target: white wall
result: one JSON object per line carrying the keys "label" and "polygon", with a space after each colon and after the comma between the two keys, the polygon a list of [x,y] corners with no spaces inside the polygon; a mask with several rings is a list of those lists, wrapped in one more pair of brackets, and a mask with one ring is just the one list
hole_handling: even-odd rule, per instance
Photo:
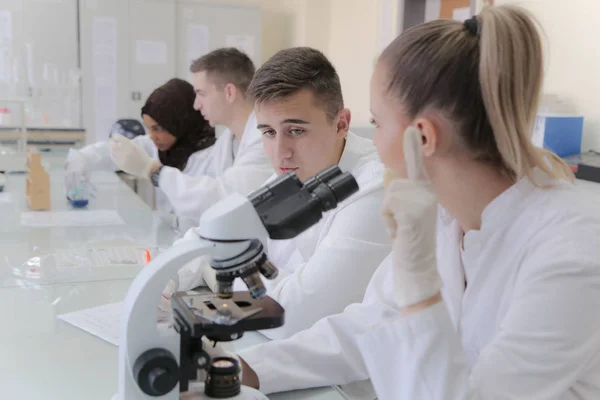
{"label": "white wall", "polygon": [[[325,52],[329,39],[329,32],[331,0],[223,0],[222,2],[228,4],[260,5],[262,9],[263,30],[262,47],[262,60],[265,61],[278,51],[293,46],[312,46]],[[196,2],[214,2],[220,0],[190,0]]]}
{"label": "white wall", "polygon": [[341,80],[346,106],[351,109],[353,125],[367,125],[369,118],[369,81],[374,61],[378,53],[378,22],[379,0],[235,0],[240,3],[260,4],[263,8],[263,21],[271,21],[275,24],[263,23],[263,57],[265,61],[277,51],[291,46],[309,46],[323,51],[336,67]]}
{"label": "white wall", "polygon": [[539,21],[546,35],[546,48],[547,68],[544,89],[545,93],[556,94],[564,98],[573,105],[575,111],[585,116],[582,150],[592,149],[600,150],[600,77],[599,69],[600,63],[600,0],[572,0],[568,2],[561,0],[532,0],[518,1],[496,0],[495,5],[510,4],[519,4],[530,10]]}
{"label": "white wall", "polygon": [[340,76],[346,106],[352,111],[352,125],[362,126],[367,125],[370,118],[369,95],[369,84],[374,64],[379,53],[378,24],[379,11],[378,6],[378,1],[368,0],[331,0],[330,39],[326,54],[335,66]]}
{"label": "white wall", "polygon": [[370,118],[369,111],[369,82],[375,60],[379,52],[379,14],[381,0],[235,0],[226,2],[236,4],[257,4],[263,8],[263,60],[265,61],[276,52],[282,49],[294,46],[309,46],[323,51],[335,66],[340,76],[346,105],[352,112],[352,126],[367,126]]}

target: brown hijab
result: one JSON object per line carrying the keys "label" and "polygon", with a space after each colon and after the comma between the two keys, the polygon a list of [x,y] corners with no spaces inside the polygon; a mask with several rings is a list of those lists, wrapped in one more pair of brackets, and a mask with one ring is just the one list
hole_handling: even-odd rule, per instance
{"label": "brown hijab", "polygon": [[195,152],[212,146],[216,140],[214,128],[210,127],[209,123],[202,117],[201,113],[193,109],[193,105],[195,98],[195,93],[192,85],[185,80],[174,78],[153,91],[142,108],[141,113],[149,116],[177,139],[174,145],[168,151],[159,151],[160,162],[164,165],[183,170],[187,164],[188,158]]}

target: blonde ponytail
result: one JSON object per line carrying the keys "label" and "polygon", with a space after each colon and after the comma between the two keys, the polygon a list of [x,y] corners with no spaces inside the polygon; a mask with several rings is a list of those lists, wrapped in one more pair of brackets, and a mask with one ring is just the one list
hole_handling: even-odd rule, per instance
{"label": "blonde ponytail", "polygon": [[573,179],[572,173],[566,164],[555,155],[545,150],[536,148],[532,143],[531,138],[543,82],[543,67],[542,44],[538,28],[531,15],[519,7],[503,6],[505,7],[488,7],[477,17],[481,27],[479,73],[483,100],[498,150],[509,174],[517,180],[525,176],[532,177],[533,168],[538,168],[553,177],[561,179]]}
{"label": "blonde ponytail", "polygon": [[542,44],[538,28],[532,17],[523,9],[512,6],[487,7],[476,19],[463,23],[447,20],[433,21],[410,28],[397,38],[384,50],[379,60],[387,70],[389,92],[402,104],[407,117],[412,118],[428,110],[435,110],[447,118],[453,125],[461,140],[476,160],[496,166],[514,181],[526,176],[534,181],[533,170],[537,168],[554,178],[574,179],[572,172],[556,155],[533,146],[531,138],[543,80]]}

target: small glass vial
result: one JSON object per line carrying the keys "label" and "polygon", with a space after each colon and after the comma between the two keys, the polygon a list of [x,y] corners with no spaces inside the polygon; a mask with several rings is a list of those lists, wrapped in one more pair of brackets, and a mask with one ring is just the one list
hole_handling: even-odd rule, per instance
{"label": "small glass vial", "polygon": [[66,180],[67,197],[72,207],[77,208],[85,208],[89,203],[89,184],[86,177],[82,174],[70,174]]}

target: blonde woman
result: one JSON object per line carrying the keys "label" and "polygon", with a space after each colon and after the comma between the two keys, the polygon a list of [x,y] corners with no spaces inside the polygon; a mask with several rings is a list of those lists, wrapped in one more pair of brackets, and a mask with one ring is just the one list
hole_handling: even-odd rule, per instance
{"label": "blonde woman", "polygon": [[491,7],[465,23],[441,20],[422,24],[403,33],[380,56],[372,79],[371,106],[377,131],[374,139],[383,162],[397,177],[387,186],[384,208],[393,239],[393,252],[373,276],[362,304],[350,305],[344,312],[321,320],[311,328],[285,340],[272,342],[241,352],[244,382],[267,392],[345,383],[370,378],[380,400],[417,399],[600,399],[600,221],[579,196],[569,171],[556,157],[531,146],[530,135],[542,84],[542,48],[536,27],[526,12],[514,7]]}

